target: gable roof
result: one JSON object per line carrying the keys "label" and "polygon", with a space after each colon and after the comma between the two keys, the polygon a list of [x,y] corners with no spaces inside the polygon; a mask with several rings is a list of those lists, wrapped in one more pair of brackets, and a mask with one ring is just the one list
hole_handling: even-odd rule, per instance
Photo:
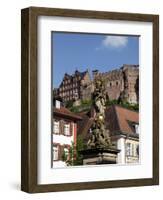
{"label": "gable roof", "polygon": [[[135,137],[139,137],[138,135],[134,133],[134,129],[132,127],[132,123],[135,123],[139,124],[139,113],[125,108],[117,105],[113,105],[106,109],[105,113],[106,129],[108,129],[109,130],[111,135],[113,136],[122,134],[131,136]],[[82,135],[82,137],[86,139],[87,138],[89,137],[89,130],[91,127],[93,123],[94,119],[93,117],[89,117],[87,113],[78,113],[79,116],[82,117],[82,120],[78,121],[78,134]]]}
{"label": "gable roof", "polygon": [[74,120],[81,120],[82,119],[79,115],[75,114],[66,108],[64,107],[59,108],[61,109],[55,108],[53,110],[53,115],[54,117],[57,116],[64,118],[68,118]]}
{"label": "gable roof", "polygon": [[94,118],[88,116],[87,113],[79,113],[79,114],[82,118],[82,120],[80,121],[78,121],[78,130],[77,132],[80,136],[81,134],[83,138],[87,138],[88,136],[89,129],[90,129],[93,123],[94,119]]}
{"label": "gable roof", "polygon": [[116,132],[118,131],[122,133],[129,134],[135,134],[133,129],[131,125],[133,123],[139,124],[139,113],[135,111],[130,110],[123,107],[116,105],[112,105],[114,106],[110,106],[106,111],[106,123],[108,127],[111,132]]}

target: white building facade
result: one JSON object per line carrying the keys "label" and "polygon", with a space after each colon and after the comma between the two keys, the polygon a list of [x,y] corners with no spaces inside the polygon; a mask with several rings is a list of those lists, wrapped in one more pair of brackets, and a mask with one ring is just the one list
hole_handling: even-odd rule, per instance
{"label": "white building facade", "polygon": [[52,168],[61,167],[66,167],[67,165],[66,160],[69,159],[69,153],[71,146],[76,144],[77,136],[77,120],[80,120],[80,117],[71,112],[67,109],[65,107],[61,106],[61,103],[57,100],[55,100],[55,106],[53,112],[53,124],[52,143]]}

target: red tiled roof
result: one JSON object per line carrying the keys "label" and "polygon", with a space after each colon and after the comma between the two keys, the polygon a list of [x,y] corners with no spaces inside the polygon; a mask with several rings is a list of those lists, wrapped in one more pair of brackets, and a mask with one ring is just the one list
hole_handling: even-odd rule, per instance
{"label": "red tiled roof", "polygon": [[120,106],[115,105],[117,106],[115,106],[111,106],[107,109],[106,114],[106,118],[108,126],[108,127],[110,130],[111,131],[120,131],[124,133],[128,133],[130,134],[134,133],[132,128],[128,122],[139,123],[139,113],[125,108]]}
{"label": "red tiled roof", "polygon": [[53,109],[53,113],[56,115],[61,115],[65,117],[69,117],[74,119],[77,120],[81,120],[82,119],[79,115],[75,114],[66,108],[64,107],[59,108],[61,109],[55,108]]}
{"label": "red tiled roof", "polygon": [[132,131],[131,127],[128,122],[128,121],[132,122],[139,123],[139,115],[138,113],[124,108],[117,106],[115,107],[116,111],[118,120],[120,128],[120,130],[124,131],[122,132],[131,133]]}
{"label": "red tiled roof", "polygon": [[82,120],[78,121],[78,134],[82,136],[84,138],[86,138],[88,135],[88,131],[92,125],[93,121],[93,118],[88,116],[88,113],[86,112],[79,112],[81,113],[77,113],[82,117]]}
{"label": "red tiled roof", "polygon": [[[117,105],[113,105],[106,109],[105,114],[106,128],[109,129],[110,133],[114,135],[123,133],[124,134],[128,134],[137,137],[137,135],[135,134],[133,129],[131,125],[130,126],[130,122],[133,123],[139,123],[139,113],[122,107]],[[94,120],[94,118],[93,117],[89,117],[86,113],[79,113],[79,114],[82,118],[82,120],[78,121],[78,134],[82,135],[85,139],[89,137],[89,130],[91,127]]]}

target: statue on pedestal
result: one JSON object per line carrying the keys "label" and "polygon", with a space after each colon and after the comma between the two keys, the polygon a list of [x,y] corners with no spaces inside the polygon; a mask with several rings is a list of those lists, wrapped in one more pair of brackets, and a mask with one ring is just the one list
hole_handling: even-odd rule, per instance
{"label": "statue on pedestal", "polygon": [[106,96],[104,80],[99,76],[95,78],[94,83],[94,87],[95,85],[94,91],[92,95],[93,103],[93,107],[95,111],[94,121],[92,126],[91,129],[91,137],[88,142],[87,144],[88,148],[106,148],[112,145],[111,144],[111,143],[108,130],[106,130],[105,125],[105,113],[106,105],[105,107],[106,101]]}

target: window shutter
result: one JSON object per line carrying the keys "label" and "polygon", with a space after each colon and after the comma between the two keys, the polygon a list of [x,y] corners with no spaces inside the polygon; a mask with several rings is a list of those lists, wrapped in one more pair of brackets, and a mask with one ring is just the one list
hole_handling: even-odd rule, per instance
{"label": "window shutter", "polygon": [[64,120],[62,120],[62,133],[64,136]]}
{"label": "window shutter", "polygon": [[60,120],[60,134],[64,134],[64,121],[62,120]]}
{"label": "window shutter", "polygon": [[53,118],[53,121],[52,132],[55,133],[55,123],[54,125],[55,120]]}
{"label": "window shutter", "polygon": [[62,160],[62,158],[64,151],[64,146],[60,145],[60,151],[59,156],[59,160]]}
{"label": "window shutter", "polygon": [[60,160],[60,151],[61,153],[60,148],[60,144],[58,144],[58,160]]}
{"label": "window shutter", "polygon": [[60,135],[62,131],[61,130],[61,121],[63,120],[59,120],[59,135]]}
{"label": "window shutter", "polygon": [[73,133],[73,122],[71,122],[70,125],[70,134],[72,137]]}
{"label": "window shutter", "polygon": [[61,145],[59,143],[58,148],[58,160],[62,160],[60,159],[61,157]]}

